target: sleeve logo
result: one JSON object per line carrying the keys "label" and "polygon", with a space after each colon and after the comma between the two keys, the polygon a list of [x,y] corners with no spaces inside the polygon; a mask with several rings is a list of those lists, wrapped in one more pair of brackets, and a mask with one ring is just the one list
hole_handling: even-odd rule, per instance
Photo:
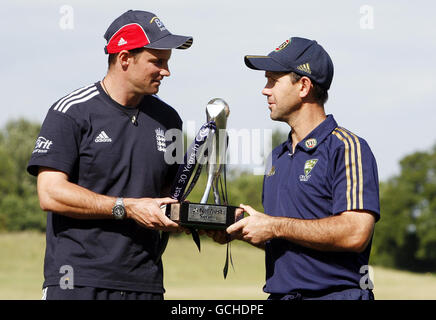
{"label": "sleeve logo", "polygon": [[47,153],[53,143],[51,140],[49,140],[42,136],[39,136],[36,141],[36,143],[34,149],[32,153]]}

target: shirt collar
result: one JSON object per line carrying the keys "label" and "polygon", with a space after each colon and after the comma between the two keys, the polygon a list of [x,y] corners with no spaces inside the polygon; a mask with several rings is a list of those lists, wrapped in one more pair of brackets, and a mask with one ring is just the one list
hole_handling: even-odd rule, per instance
{"label": "shirt collar", "polygon": [[[305,151],[308,152],[315,150],[331,133],[337,126],[337,123],[331,114],[326,116],[328,117],[320,124],[301,141],[298,143],[297,147],[299,147]],[[282,144],[280,149],[279,154],[280,155],[286,151],[290,151],[292,154],[292,137],[291,139],[292,129],[289,133],[287,141]]]}

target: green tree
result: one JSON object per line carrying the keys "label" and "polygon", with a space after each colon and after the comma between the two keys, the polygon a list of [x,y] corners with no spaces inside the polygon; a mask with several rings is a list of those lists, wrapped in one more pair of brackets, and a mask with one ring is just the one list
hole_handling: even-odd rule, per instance
{"label": "green tree", "polygon": [[400,174],[381,184],[380,192],[381,200],[381,220],[377,223],[374,238],[373,262],[389,266],[421,271],[436,270],[436,146],[428,152],[417,152],[403,158],[400,163],[401,170]]}
{"label": "green tree", "polygon": [[45,226],[45,216],[40,210],[36,190],[36,178],[29,175],[26,170],[27,164],[29,160],[38,134],[40,130],[40,124],[23,119],[9,121],[0,133],[0,229],[13,230],[36,229],[43,230]]}

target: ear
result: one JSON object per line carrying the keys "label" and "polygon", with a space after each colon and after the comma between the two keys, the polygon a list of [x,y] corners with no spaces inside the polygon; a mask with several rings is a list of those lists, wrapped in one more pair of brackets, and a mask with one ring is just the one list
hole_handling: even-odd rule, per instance
{"label": "ear", "polygon": [[126,70],[131,62],[132,55],[131,55],[129,51],[125,50],[123,50],[118,54],[117,61],[123,70]]}
{"label": "ear", "polygon": [[304,98],[308,96],[310,91],[313,86],[312,82],[311,81],[308,77],[304,76],[299,81],[301,85],[300,90],[300,98]]}

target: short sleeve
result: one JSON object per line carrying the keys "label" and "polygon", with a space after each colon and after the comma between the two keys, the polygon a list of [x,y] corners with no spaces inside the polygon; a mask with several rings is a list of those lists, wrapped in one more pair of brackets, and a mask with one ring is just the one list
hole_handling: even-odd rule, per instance
{"label": "short sleeve", "polygon": [[37,176],[39,166],[47,167],[62,171],[70,175],[77,160],[78,154],[80,130],[74,120],[68,116],[52,110],[50,110],[47,115],[43,123],[30,159],[28,164],[27,171],[32,175]]}
{"label": "short sleeve", "polygon": [[345,211],[354,210],[365,210],[373,212],[376,216],[377,221],[380,217],[379,184],[377,166],[375,158],[371,150],[366,141],[350,133],[340,137],[342,144],[336,149],[331,163],[332,181],[333,214],[338,214]]}

